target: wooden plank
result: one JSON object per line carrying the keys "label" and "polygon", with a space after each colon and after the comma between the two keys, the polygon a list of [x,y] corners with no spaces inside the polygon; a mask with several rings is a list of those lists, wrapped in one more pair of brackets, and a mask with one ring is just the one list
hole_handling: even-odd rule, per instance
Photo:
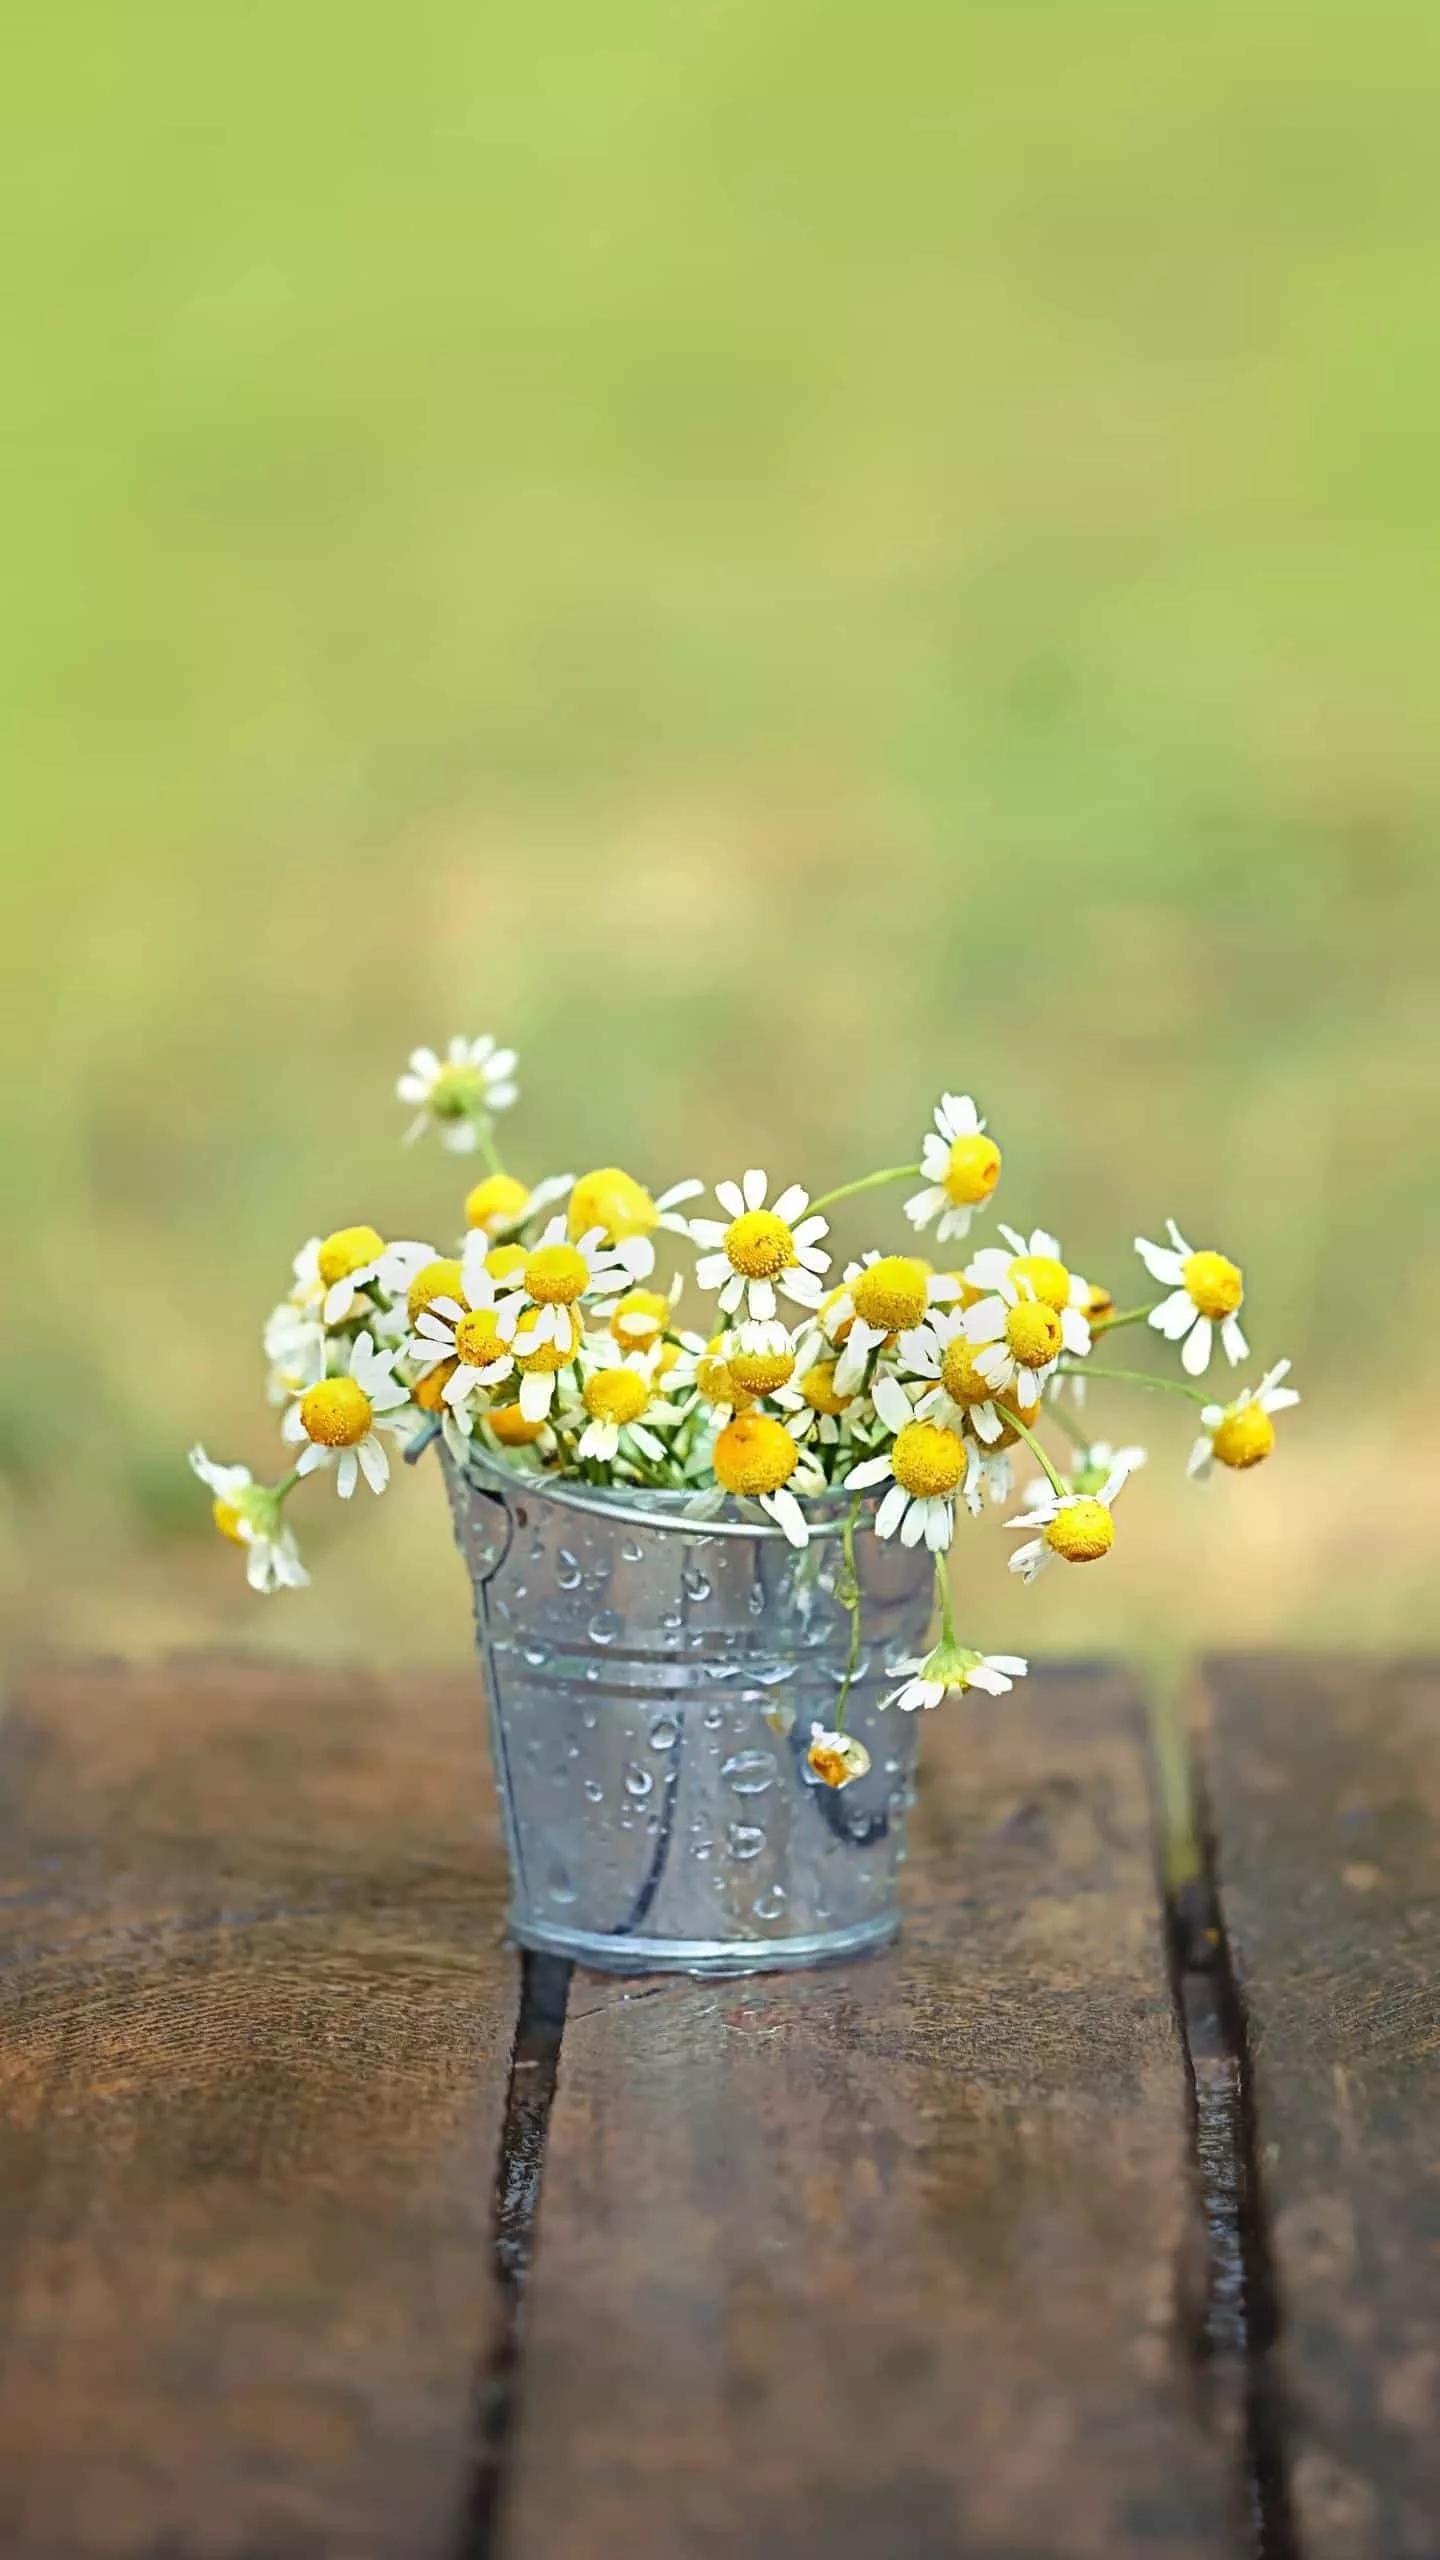
{"label": "wooden plank", "polygon": [[1268,1658],[1211,1662],[1202,1676],[1211,1727],[1208,1751],[1221,1911],[1244,2008],[1264,2210],[1279,2318],[1280,2412],[1298,2541],[1308,2560],[1431,2560],[1440,2544],[1440,2158],[1436,2104],[1440,2001],[1440,1666]]}
{"label": "wooden plank", "polygon": [[795,1978],[615,1986],[576,1976],[552,2116],[511,2492],[501,2520],[503,2560],[723,2560],[750,2551],[772,2560],[925,2560],[925,2554],[1071,2560],[1227,2552],[1228,2450],[1201,2422],[1180,2296],[1197,2222],[1188,2164],[1186,2084],[1162,1942],[1140,1726],[1132,1692],[1109,1674],[1052,1673],[1009,1700],[951,1705],[928,1726],[907,1930],[895,1951],[867,1963]]}
{"label": "wooden plank", "polygon": [[0,2259],[6,2337],[0,2353],[0,2545],[9,2560],[213,2560],[448,2552],[470,2487],[476,2380],[504,2325],[491,2259],[491,2190],[514,2012],[514,1964],[498,1945],[502,1889],[474,1680],[405,1684],[234,1661],[46,1672],[21,1696],[0,1737]]}

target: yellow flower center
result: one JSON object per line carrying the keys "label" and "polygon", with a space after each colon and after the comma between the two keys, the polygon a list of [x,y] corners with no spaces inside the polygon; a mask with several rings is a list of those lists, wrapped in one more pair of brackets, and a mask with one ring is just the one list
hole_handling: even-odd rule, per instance
{"label": "yellow flower center", "polygon": [[1218,1321],[1234,1313],[1244,1300],[1243,1274],[1236,1265],[1218,1252],[1207,1250],[1190,1254],[1183,1266],[1183,1284],[1202,1316]]}
{"label": "yellow flower center", "polygon": [[925,1421],[914,1421],[902,1427],[895,1440],[890,1458],[895,1478],[910,1495],[922,1498],[946,1497],[954,1492],[966,1470],[967,1460],[964,1444],[950,1428]]}
{"label": "yellow flower center", "polygon": [[869,1751],[858,1739],[842,1735],[818,1734],[811,1739],[806,1755],[808,1767],[826,1786],[837,1789],[866,1774],[871,1766]]}
{"label": "yellow flower center", "polygon": [[1102,1325],[1114,1312],[1114,1295],[1100,1283],[1089,1283],[1084,1312],[1092,1325]]}
{"label": "yellow flower center", "polygon": [[795,1354],[789,1350],[781,1352],[751,1351],[736,1347],[728,1353],[728,1365],[732,1383],[747,1394],[758,1398],[773,1394],[788,1383],[795,1367]]}
{"label": "yellow flower center", "polygon": [[530,1197],[529,1187],[516,1176],[501,1173],[487,1175],[472,1188],[465,1199],[466,1226],[495,1235],[516,1224],[524,1216]]}
{"label": "yellow flower center", "polygon": [[721,1352],[721,1337],[717,1336],[710,1343],[706,1351],[697,1362],[695,1377],[696,1387],[703,1400],[713,1405],[742,1404],[747,1401],[732,1379],[728,1361]]}
{"label": "yellow flower center", "polygon": [[801,1382],[801,1390],[805,1403],[814,1411],[822,1415],[840,1416],[854,1399],[837,1393],[835,1387],[836,1361],[815,1363],[805,1374]]}
{"label": "yellow flower center", "polygon": [[412,1325],[438,1298],[447,1297],[463,1302],[461,1266],[457,1258],[437,1258],[422,1266],[411,1282],[407,1296],[407,1311]]}
{"label": "yellow flower center", "polygon": [[424,1411],[432,1415],[440,1415],[444,1410],[443,1389],[460,1364],[457,1358],[441,1362],[418,1379],[412,1391],[414,1402]]}
{"label": "yellow flower center", "polygon": [[[553,1339],[543,1343],[535,1343],[532,1337],[519,1336],[515,1347],[517,1367],[525,1374],[553,1374],[570,1365],[575,1355],[575,1348],[568,1345],[563,1348]],[[521,1350],[521,1341],[528,1342],[529,1347]]]}
{"label": "yellow flower center", "polygon": [[301,1422],[310,1441],[328,1447],[349,1447],[365,1439],[371,1428],[374,1413],[369,1399],[353,1377],[341,1376],[323,1380],[310,1388],[300,1402]]}
{"label": "yellow flower center", "polygon": [[1071,1274],[1057,1258],[1041,1254],[1026,1254],[1012,1258],[1009,1278],[1018,1286],[1023,1284],[1037,1301],[1059,1312],[1068,1305],[1071,1285]]}
{"label": "yellow flower center", "polygon": [[1250,1401],[1224,1416],[1214,1433],[1213,1444],[1215,1457],[1228,1468],[1245,1469],[1261,1462],[1272,1453],[1276,1441],[1272,1419],[1257,1402]]}
{"label": "yellow flower center", "polygon": [[212,1515],[214,1524],[223,1536],[235,1543],[242,1545],[248,1543],[242,1528],[242,1513],[236,1505],[218,1496],[212,1502]]}
{"label": "yellow flower center", "polygon": [[733,1269],[751,1279],[772,1278],[796,1262],[794,1240],[789,1226],[769,1210],[747,1211],[732,1222],[725,1233],[724,1248]]}
{"label": "yellow flower center", "polygon": [[1000,1148],[988,1136],[978,1133],[958,1137],[951,1144],[944,1184],[949,1199],[956,1205],[974,1205],[988,1199],[999,1180],[1002,1161]]}
{"label": "yellow flower center", "polygon": [[976,1350],[963,1334],[958,1334],[946,1345],[942,1362],[941,1378],[945,1391],[956,1405],[968,1407],[991,1401],[994,1392],[976,1368]]}
{"label": "yellow flower center", "polygon": [[719,1435],[715,1443],[712,1462],[717,1481],[731,1494],[754,1496],[772,1492],[785,1484],[799,1462],[799,1449],[787,1429],[778,1419],[754,1412],[738,1413]]}
{"label": "yellow flower center", "polygon": [[610,1320],[610,1332],[617,1341],[632,1347],[648,1345],[664,1330],[670,1315],[670,1300],[660,1292],[636,1289],[624,1293],[614,1304]]}
{"label": "yellow flower center", "polygon": [[1044,1530],[1045,1541],[1054,1552],[1069,1561],[1081,1563],[1100,1559],[1110,1550],[1114,1537],[1114,1517],[1105,1505],[1090,1496],[1067,1501]]}
{"label": "yellow flower center", "polygon": [[492,1408],[486,1418],[497,1440],[504,1446],[525,1446],[537,1441],[548,1426],[543,1419],[531,1420],[523,1412],[517,1402]]}
{"label": "yellow flower center", "polygon": [[889,1334],[919,1325],[927,1304],[928,1267],[921,1259],[887,1255],[859,1272],[851,1287],[856,1313],[865,1324]]}
{"label": "yellow flower center", "polygon": [[543,1247],[530,1254],[524,1267],[524,1283],[528,1295],[538,1303],[571,1304],[580,1297],[588,1282],[589,1270],[584,1256],[571,1245],[561,1243]]}
{"label": "yellow flower center", "polygon": [[378,1258],[384,1250],[383,1240],[372,1226],[358,1225],[332,1232],[320,1245],[318,1259],[319,1276],[327,1289]]}
{"label": "yellow flower center", "polygon": [[454,1340],[457,1358],[466,1365],[482,1368],[507,1357],[510,1347],[499,1332],[493,1310],[481,1309],[467,1312],[456,1324]]}
{"label": "yellow flower center", "polygon": [[587,1381],[584,1390],[584,1404],[592,1418],[621,1425],[632,1423],[642,1415],[649,1401],[649,1389],[644,1379],[634,1370],[621,1367],[594,1372]]}
{"label": "yellow flower center", "polygon": [[512,1280],[522,1273],[529,1258],[528,1249],[517,1241],[493,1246],[485,1256],[485,1268],[488,1274],[497,1281]]}
{"label": "yellow flower center", "polygon": [[622,1168],[602,1167],[579,1178],[572,1190],[568,1212],[568,1232],[574,1240],[598,1228],[613,1242],[651,1233],[658,1223],[658,1210],[649,1192]]}
{"label": "yellow flower center", "polygon": [[1006,1315],[1005,1336],[1007,1344],[1017,1362],[1026,1368],[1042,1368],[1059,1354],[1063,1338],[1059,1316],[1049,1304],[1036,1300],[1023,1299]]}

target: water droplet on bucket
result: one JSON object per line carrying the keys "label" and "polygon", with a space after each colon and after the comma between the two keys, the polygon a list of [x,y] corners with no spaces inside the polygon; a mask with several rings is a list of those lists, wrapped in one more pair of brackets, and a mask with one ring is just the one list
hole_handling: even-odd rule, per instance
{"label": "water droplet on bucket", "polygon": [[620,1554],[623,1561],[630,1564],[641,1563],[643,1556],[643,1549],[639,1540],[633,1536],[623,1539],[620,1549]]}
{"label": "water droplet on bucket", "polygon": [[761,1828],[736,1822],[727,1825],[726,1840],[731,1853],[736,1859],[745,1860],[757,1856],[765,1846],[766,1835]]}
{"label": "water droplet on bucket", "polygon": [[626,1764],[624,1775],[624,1785],[628,1794],[636,1798],[643,1798],[651,1792],[654,1782],[652,1773],[636,1762],[632,1761]]}
{"label": "water droplet on bucket", "polygon": [[566,1868],[558,1860],[551,1866],[546,1882],[546,1893],[553,1902],[564,1905],[572,1904],[576,1899],[576,1889]]}
{"label": "water droplet on bucket", "polygon": [[776,1884],[755,1898],[752,1907],[755,1916],[763,1920],[778,1919],[784,1910],[786,1899],[784,1888]]}
{"label": "water droplet on bucket", "polygon": [[549,1658],[549,1648],[543,1644],[531,1642],[521,1646],[522,1658],[529,1667],[538,1669],[544,1666]]}
{"label": "water droplet on bucket", "polygon": [[711,1598],[713,1587],[707,1575],[696,1567],[687,1567],[682,1572],[682,1586],[687,1596],[696,1603],[703,1603]]}
{"label": "water droplet on bucket", "polygon": [[702,1721],[705,1728],[710,1731],[717,1731],[723,1727],[725,1719],[724,1708],[715,1704],[705,1710]]}
{"label": "water droplet on bucket", "polygon": [[774,1754],[766,1750],[751,1749],[732,1754],[721,1764],[721,1775],[738,1794],[753,1795],[763,1792],[772,1785],[777,1774],[777,1764]]}
{"label": "water droplet on bucket", "polygon": [[555,1581],[561,1590],[570,1591],[579,1587],[582,1577],[580,1565],[572,1551],[562,1547],[557,1552],[555,1567]]}
{"label": "water droplet on bucket", "polygon": [[584,1781],[584,1791],[586,1798],[594,1804],[603,1801],[604,1790],[601,1784],[596,1780],[592,1778]]}
{"label": "water droplet on bucket", "polygon": [[587,1632],[592,1642],[605,1647],[613,1643],[622,1630],[623,1621],[618,1613],[613,1610],[603,1610],[595,1613],[590,1619]]}
{"label": "water droplet on bucket", "polygon": [[676,1718],[668,1713],[662,1713],[653,1718],[649,1731],[649,1739],[651,1748],[662,1751],[672,1749],[678,1737],[679,1727]]}

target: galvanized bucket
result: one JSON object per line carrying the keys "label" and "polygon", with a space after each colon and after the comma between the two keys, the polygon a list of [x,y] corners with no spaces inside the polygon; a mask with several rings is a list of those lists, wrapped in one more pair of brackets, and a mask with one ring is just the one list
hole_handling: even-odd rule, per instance
{"label": "galvanized bucket", "polygon": [[[459,1546],[470,1570],[512,1884],[509,1930],[517,1942],[613,1972],[735,1973],[811,1964],[883,1945],[898,1928],[896,1892],[912,1795],[918,1720],[882,1705],[898,1661],[922,1648],[933,1588],[929,1554],[876,1539],[864,1516],[852,1539],[859,1623],[844,1603],[846,1495],[815,1503],[810,1547],[796,1551],[777,1529],[734,1510],[697,1521],[682,1494],[613,1490],[524,1475],[475,1450],[464,1470],[445,1460]],[[848,1682],[846,1726],[871,1752],[870,1773],[836,1792],[815,1779],[805,1763],[812,1723],[831,1725]]]}

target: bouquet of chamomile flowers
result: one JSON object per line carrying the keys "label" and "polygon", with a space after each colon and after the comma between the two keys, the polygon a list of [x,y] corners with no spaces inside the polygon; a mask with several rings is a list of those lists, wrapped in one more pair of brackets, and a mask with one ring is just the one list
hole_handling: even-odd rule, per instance
{"label": "bouquet of chamomile flowers", "polygon": [[[412,1111],[411,1140],[428,1131],[484,1167],[464,1201],[465,1236],[449,1250],[353,1223],[306,1242],[264,1330],[268,1388],[290,1463],[268,1484],[194,1449],[190,1463],[212,1493],[215,1524],[245,1551],[249,1583],[263,1592],[307,1582],[287,1508],[303,1483],[386,1492],[394,1449],[412,1458],[437,1437],[460,1470],[481,1450],[511,1471],[675,1496],[701,1521],[728,1505],[765,1515],[796,1548],[807,1544],[807,1502],[844,1492],[877,1534],[934,1553],[939,1639],[893,1694],[899,1708],[933,1707],[948,1691],[1009,1689],[1025,1660],[963,1645],[955,1629],[946,1559],[960,1518],[1014,1498],[1017,1464],[1039,1471],[1022,1487],[1011,1568],[1027,1583],[1052,1562],[1095,1563],[1113,1547],[1117,1497],[1146,1454],[1092,1436],[1087,1388],[1116,1380],[1171,1390],[1196,1406],[1189,1473],[1250,1468],[1273,1451],[1276,1414],[1298,1402],[1285,1360],[1219,1399],[1201,1383],[1218,1354],[1232,1372],[1248,1362],[1242,1269],[1211,1245],[1195,1249],[1169,1220],[1164,1243],[1135,1239],[1150,1291],[1127,1308],[1070,1268],[1054,1234],[997,1224],[990,1242],[972,1236],[1001,1182],[1002,1153],[970,1096],[943,1095],[914,1162],[863,1175],[817,1197],[754,1168],[713,1188],[692,1177],[657,1191],[616,1166],[528,1181],[502,1161],[496,1123],[517,1097],[515,1056],[487,1036],[414,1051],[397,1092]],[[907,1182],[908,1239],[833,1268],[827,1212],[844,1200]],[[1140,1325],[1177,1351],[1180,1375],[1114,1365],[1110,1338]],[[838,1730],[818,1734],[811,1765],[836,1785],[857,1774],[865,1754]]]}

